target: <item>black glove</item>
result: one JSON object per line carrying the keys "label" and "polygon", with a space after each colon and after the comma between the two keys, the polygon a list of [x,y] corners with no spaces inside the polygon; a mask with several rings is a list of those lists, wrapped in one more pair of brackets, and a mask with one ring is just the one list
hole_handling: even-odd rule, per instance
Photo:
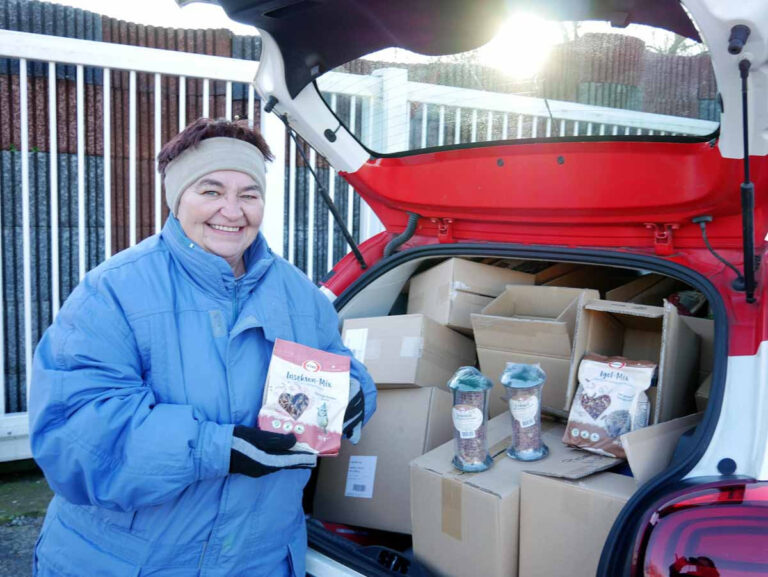
{"label": "black glove", "polygon": [[364,416],[364,397],[358,380],[351,377],[350,382],[349,402],[345,411],[343,429],[342,427],[343,436],[348,439],[355,445],[359,442],[361,435],[362,424]]}
{"label": "black glove", "polygon": [[302,451],[294,451],[288,450],[296,444],[296,437],[292,434],[285,434],[263,431],[259,429],[245,426],[235,426],[234,430],[230,461],[230,473],[238,473],[253,477],[258,477],[284,469],[311,468],[316,466],[317,458],[316,454]]}

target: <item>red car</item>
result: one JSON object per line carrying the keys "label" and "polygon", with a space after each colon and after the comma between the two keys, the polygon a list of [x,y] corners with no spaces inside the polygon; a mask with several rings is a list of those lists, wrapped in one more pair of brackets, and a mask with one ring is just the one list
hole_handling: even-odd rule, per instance
{"label": "red car", "polygon": [[[555,570],[524,568],[526,533],[520,528],[520,574],[627,576],[693,575],[746,576],[768,575],[768,402],[765,245],[768,198],[768,3],[753,1],[726,3],[713,0],[561,1],[347,0],[218,0],[233,19],[257,26],[263,38],[261,62],[255,85],[267,107],[327,159],[377,216],[384,228],[338,262],[322,283],[343,319],[404,313],[403,295],[410,277],[452,257],[535,273],[554,263],[587,266],[580,285],[600,292],[601,297],[630,280],[668,278],[678,284],[663,295],[681,317],[711,319],[715,329],[699,360],[699,377],[710,376],[708,403],[700,421],[680,438],[668,467],[637,487],[618,513],[608,534],[599,536],[592,557],[569,553]],[[315,575],[463,574],[445,545],[442,560],[422,554],[417,533],[412,538],[346,528],[367,545],[351,544],[319,523],[311,523],[309,572]],[[535,545],[553,558],[560,558],[560,542],[572,529],[564,510],[562,532]]]}

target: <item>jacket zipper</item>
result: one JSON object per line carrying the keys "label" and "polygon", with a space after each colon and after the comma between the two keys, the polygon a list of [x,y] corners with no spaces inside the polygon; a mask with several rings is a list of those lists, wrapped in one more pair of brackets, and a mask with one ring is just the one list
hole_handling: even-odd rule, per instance
{"label": "jacket zipper", "polygon": [[231,327],[234,327],[238,316],[239,311],[238,310],[239,306],[238,297],[238,293],[239,279],[235,279],[233,287],[232,308],[232,312]]}

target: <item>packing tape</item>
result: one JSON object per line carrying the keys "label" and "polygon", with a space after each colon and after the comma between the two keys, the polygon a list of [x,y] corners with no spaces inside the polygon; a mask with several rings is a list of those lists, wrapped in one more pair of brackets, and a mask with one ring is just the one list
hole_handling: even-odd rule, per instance
{"label": "packing tape", "polygon": [[424,339],[421,337],[404,337],[401,344],[400,353],[400,357],[405,358],[421,358],[423,353]]}
{"label": "packing tape", "polygon": [[382,345],[382,339],[368,339],[367,344],[366,342],[365,357],[366,361],[373,361],[377,360],[381,357]]}
{"label": "packing tape", "polygon": [[441,489],[441,520],[442,532],[460,541],[462,540],[462,483],[452,478],[447,477],[443,477]]}
{"label": "packing tape", "polygon": [[362,328],[358,329],[349,329],[344,332],[343,338],[343,342],[346,347],[350,349],[356,359],[362,363],[365,363],[368,332],[368,328]]}

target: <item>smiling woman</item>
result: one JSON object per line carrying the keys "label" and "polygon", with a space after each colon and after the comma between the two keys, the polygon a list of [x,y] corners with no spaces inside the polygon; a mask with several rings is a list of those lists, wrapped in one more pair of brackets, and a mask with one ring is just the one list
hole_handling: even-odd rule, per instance
{"label": "smiling woman", "polygon": [[[162,148],[158,161],[171,213],[162,232],[118,254],[89,272],[65,303],[37,349],[30,394],[30,434],[32,453],[55,493],[35,554],[36,576],[77,575],[85,565],[98,575],[167,574],[172,563],[174,576],[247,574],[259,577],[303,577],[307,541],[301,494],[318,457],[297,444],[295,435],[260,430],[257,425],[270,360],[277,338],[350,358],[352,353],[341,343],[336,313],[327,298],[299,270],[273,254],[259,230],[264,214],[265,163],[272,155],[259,132],[228,120],[199,119]],[[351,358],[343,434],[353,442],[375,408],[376,389],[363,366]]]}

